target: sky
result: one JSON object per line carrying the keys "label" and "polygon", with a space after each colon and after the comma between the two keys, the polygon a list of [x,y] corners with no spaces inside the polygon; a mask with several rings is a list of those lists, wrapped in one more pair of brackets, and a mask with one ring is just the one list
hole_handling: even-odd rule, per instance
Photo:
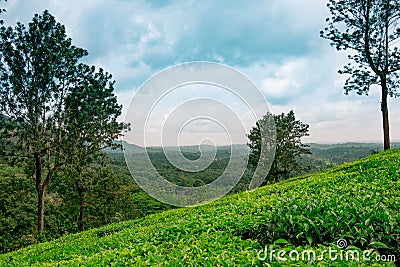
{"label": "sky", "polygon": [[[325,20],[329,15],[325,0],[261,0],[247,1],[209,0],[197,1],[193,0],[179,1],[99,0],[71,1],[51,0],[10,0],[0,4],[8,10],[2,17],[6,24],[13,25],[18,21],[28,23],[35,13],[42,13],[46,8],[61,23],[66,26],[67,33],[75,45],[86,49],[90,53],[83,61],[109,71],[116,81],[115,88],[119,103],[124,106],[124,115],[119,119],[129,118],[130,101],[138,95],[142,85],[157,73],[173,65],[194,61],[207,61],[224,64],[237,70],[253,81],[268,102],[271,112],[278,113],[294,111],[297,119],[310,125],[310,136],[304,138],[303,142],[337,142],[382,140],[382,127],[380,107],[380,93],[378,87],[371,88],[369,96],[361,96],[351,93],[345,96],[343,87],[346,77],[337,73],[348,62],[346,53],[336,51],[326,40],[319,37],[319,31],[325,27]],[[225,97],[216,97],[222,92],[198,85],[197,89],[192,86],[169,96],[170,101],[165,101],[153,116],[152,122],[159,122],[146,135],[146,143],[135,130],[135,121],[131,121],[133,131],[125,137],[127,141],[141,145],[153,145],[196,144],[200,142],[222,144],[247,142],[242,130],[237,138],[228,138],[233,133],[221,134],[226,129],[216,121],[208,118],[217,113],[233,119],[237,114],[230,95],[225,92]],[[180,122],[180,128],[166,127],[162,135],[172,137],[170,141],[161,142],[159,135],[164,121],[173,121],[172,113],[182,105],[181,112],[197,111],[198,120]],[[389,103],[391,140],[400,140],[400,99],[390,98]],[[224,109],[208,102],[195,101],[208,95],[229,108]],[[148,118],[138,105],[133,108],[137,120]],[[246,121],[245,131],[249,129],[250,121]],[[221,139],[212,133],[220,132]],[[184,110],[186,101],[192,101]],[[208,117],[201,117],[203,111]],[[181,102],[175,100],[182,98]]]}

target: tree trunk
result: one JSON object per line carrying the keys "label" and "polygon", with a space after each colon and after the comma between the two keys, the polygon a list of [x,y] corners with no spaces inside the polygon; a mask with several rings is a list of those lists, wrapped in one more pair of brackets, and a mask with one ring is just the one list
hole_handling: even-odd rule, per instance
{"label": "tree trunk", "polygon": [[44,229],[44,196],[45,190],[42,190],[42,189],[38,191],[38,202],[37,221],[37,229],[39,234],[43,233]]}
{"label": "tree trunk", "polygon": [[41,156],[38,152],[34,154],[35,162],[35,182],[38,199],[37,210],[37,230],[39,234],[43,233],[44,229],[44,195],[46,187],[45,188],[42,184],[42,173]]}
{"label": "tree trunk", "polygon": [[84,231],[84,203],[82,195],[80,198],[81,198],[80,202],[79,206],[80,204],[79,215],[79,231]]}
{"label": "tree trunk", "polygon": [[277,165],[277,161],[275,158],[273,162],[274,166],[274,183],[277,183],[279,178],[279,174]]}
{"label": "tree trunk", "polygon": [[43,182],[42,181],[42,158],[41,154],[36,152],[35,154],[34,152],[35,166],[35,179],[36,189],[38,197],[37,212],[37,228],[38,234],[42,234],[44,230],[44,201],[45,193],[46,189],[49,184],[52,177],[53,172],[49,170]]}
{"label": "tree trunk", "polygon": [[381,107],[383,123],[384,146],[384,150],[390,149],[390,144],[389,125],[389,124],[388,103],[387,105],[388,90],[386,81],[386,77],[382,77],[381,80],[382,98]]}
{"label": "tree trunk", "polygon": [[81,182],[78,180],[77,179],[76,184],[79,197],[79,231],[84,231],[84,225],[85,211],[85,207],[84,194],[86,190],[85,189]]}

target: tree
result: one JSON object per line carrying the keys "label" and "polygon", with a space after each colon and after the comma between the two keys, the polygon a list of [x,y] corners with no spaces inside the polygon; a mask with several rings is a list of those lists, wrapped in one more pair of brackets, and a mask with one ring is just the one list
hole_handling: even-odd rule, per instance
{"label": "tree", "polygon": [[[70,93],[66,98],[66,104],[69,132],[69,143],[73,144],[69,152],[70,166],[69,171],[74,173],[76,189],[80,198],[79,207],[80,212],[79,219],[80,230],[83,231],[84,227],[84,210],[85,206],[84,197],[86,190],[84,179],[89,177],[84,173],[93,166],[90,165],[104,155],[102,151],[105,147],[117,148],[122,146],[114,141],[120,136],[120,132],[124,129],[127,129],[128,125],[117,122],[117,118],[121,113],[121,106],[119,106],[113,92],[113,86],[114,82],[111,82],[111,75],[102,71],[95,72],[95,68],[84,65],[82,65],[79,72],[84,74],[80,77],[83,87],[72,88]],[[84,123],[90,118],[90,123]],[[76,132],[74,129],[80,129]]]}
{"label": "tree", "polygon": [[400,0],[331,0],[327,3],[332,17],[327,18],[328,26],[321,33],[321,37],[331,40],[331,45],[336,47],[337,50],[345,50],[349,49],[354,52],[348,57],[352,62],[345,66],[339,73],[350,75],[345,84],[344,88],[346,94],[354,90],[360,95],[364,94],[368,95],[371,85],[379,85],[381,89],[381,109],[383,121],[384,145],[384,149],[390,149],[389,120],[388,106],[387,101],[388,96],[399,96],[398,87],[400,83],[400,78],[399,74],[400,66],[400,53],[398,43],[400,36]]}
{"label": "tree", "polygon": [[[267,177],[267,182],[277,182],[280,180],[288,179],[292,174],[301,172],[306,169],[297,160],[302,154],[311,154],[310,150],[306,147],[309,147],[301,142],[301,138],[309,135],[309,125],[295,119],[295,115],[292,109],[288,114],[273,115],[276,131],[276,144],[275,157],[269,173]],[[267,114],[257,122],[255,127],[253,127],[248,135],[249,140],[248,145],[251,151],[249,157],[249,165],[253,167],[257,166],[260,157],[261,145],[261,130],[264,124],[268,122],[268,117],[272,114]]]}
{"label": "tree", "polygon": [[0,112],[8,117],[6,121],[7,136],[14,139],[19,152],[14,156],[25,157],[34,162],[33,174],[37,193],[37,227],[38,233],[42,233],[44,229],[44,198],[46,190],[55,174],[74,164],[74,160],[80,155],[88,156],[96,153],[106,146],[116,146],[112,141],[122,135],[122,131],[128,128],[126,124],[118,122],[117,118],[121,113],[122,106],[118,105],[113,89],[114,82],[111,75],[101,69],[97,71],[95,67],[90,67],[78,61],[88,54],[86,50],[73,46],[70,38],[66,36],[65,27],[59,23],[55,19],[47,10],[41,15],[36,14],[27,28],[19,22],[14,28],[3,26],[0,31],[1,74],[0,79]]}

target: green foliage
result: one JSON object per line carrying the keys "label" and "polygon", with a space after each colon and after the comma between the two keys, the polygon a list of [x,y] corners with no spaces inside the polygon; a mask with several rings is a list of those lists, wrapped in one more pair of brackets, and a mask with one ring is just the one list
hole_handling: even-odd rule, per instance
{"label": "green foliage", "polygon": [[346,94],[354,89],[359,95],[368,94],[370,86],[374,84],[380,84],[381,80],[385,79],[387,83],[388,92],[390,96],[398,95],[398,92],[400,53],[396,40],[400,39],[400,29],[398,23],[400,19],[400,1],[396,0],[372,0],[362,1],[352,0],[340,1],[332,0],[328,2],[328,7],[332,16],[327,19],[328,27],[321,31],[321,36],[330,40],[332,45],[339,50],[346,49],[351,49],[357,53],[348,57],[356,64],[348,64],[341,73],[350,75],[345,85]]}
{"label": "green foliage", "polygon": [[[35,215],[36,193],[31,179],[23,173],[29,173],[30,166],[12,167],[5,163],[0,168],[0,181],[3,191],[0,195],[0,201],[3,213],[0,220],[0,233],[1,239],[0,252],[5,252],[43,241],[52,240],[61,236],[79,231],[79,219],[80,198],[76,188],[76,176],[68,176],[64,173],[55,176],[53,182],[49,187],[45,202],[46,228],[44,234],[38,236],[34,228],[35,222]],[[85,170],[82,183],[85,187],[84,202],[84,228],[89,229],[102,226],[105,224],[138,218],[173,208],[154,199],[141,190],[133,180],[127,167],[122,151],[111,151],[106,167],[96,164]],[[310,149],[314,154],[304,156],[300,159],[304,164],[312,166],[312,171],[316,171],[345,162],[349,162],[370,154],[372,150],[377,148],[380,144],[374,144],[346,143],[348,144],[310,144]],[[177,177],[182,180],[171,180],[177,183],[179,182],[186,186],[191,186],[193,180],[201,182],[203,178],[212,179],[220,170],[213,168],[205,170],[201,176],[195,173],[188,173],[170,168],[165,160],[165,156],[161,150],[153,149],[152,160],[158,170],[172,178]],[[240,181],[229,194],[246,191],[253,174],[251,170],[247,170]],[[226,165],[230,155],[230,147],[219,147],[216,159],[222,167]],[[234,153],[243,157],[247,152],[246,144],[235,148]],[[188,152],[196,149],[184,148],[188,157],[195,157],[197,152]],[[400,147],[400,143],[393,143],[394,147]],[[142,149],[137,149],[137,153],[141,155]],[[137,156],[138,160],[144,156]]]}
{"label": "green foliage", "polygon": [[[276,129],[276,142],[275,157],[269,173],[265,182],[275,182],[286,179],[292,176],[300,173],[307,169],[297,160],[303,155],[310,154],[310,150],[306,147],[309,147],[301,142],[301,138],[309,135],[309,125],[295,119],[295,115],[292,109],[288,114],[273,115]],[[249,164],[255,168],[259,162],[262,147],[261,142],[261,130],[262,125],[267,123],[266,120],[268,113],[266,116],[257,122],[255,127],[252,128],[248,136],[249,141],[248,145],[251,149],[251,153],[249,157]]]}
{"label": "green foliage", "polygon": [[20,168],[12,167],[1,164],[0,167],[0,188],[2,188],[0,198],[0,251],[4,253],[12,248],[18,248],[23,246],[32,244],[31,240],[34,227],[35,209],[35,190],[32,183],[25,176]]}
{"label": "green foliage", "polygon": [[79,63],[80,59],[88,54],[86,50],[73,46],[70,38],[66,36],[65,27],[59,23],[55,19],[47,10],[41,15],[36,14],[28,26],[18,23],[14,28],[1,26],[0,33],[0,113],[7,116],[7,120],[2,119],[1,138],[15,141],[15,145],[8,148],[15,148],[9,153],[13,156],[28,158],[35,167],[31,175],[35,177],[34,181],[38,199],[38,232],[44,232],[44,198],[46,190],[54,176],[68,167],[79,175],[81,168],[94,161],[98,152],[103,148],[109,146],[116,146],[113,140],[118,138],[123,130],[127,129],[128,125],[118,122],[117,118],[121,113],[122,107],[117,103],[111,75],[101,69],[97,71],[95,67]]}
{"label": "green foliage", "polygon": [[[79,232],[79,211],[80,199],[75,186],[75,179],[61,175],[56,175],[53,182],[49,187],[45,199],[46,208],[45,212],[46,220],[46,228],[43,234],[38,235],[35,228],[36,220],[35,215],[36,211],[37,195],[32,179],[25,175],[24,167],[14,167],[4,164],[0,164],[0,185],[2,189],[0,196],[0,253],[8,252],[35,243],[52,240],[67,234]],[[110,169],[114,166],[110,165],[108,167],[92,166],[85,182],[86,190],[84,198],[85,217],[84,224],[87,229],[103,226],[107,224],[142,217],[146,215],[173,208],[155,200],[140,190],[131,177],[118,176]]]}
{"label": "green foliage", "polygon": [[[167,180],[177,185],[189,187],[194,187],[209,183],[215,180],[222,175],[228,164],[231,157],[236,157],[243,158],[243,162],[248,154],[248,148],[244,145],[238,145],[234,146],[224,146],[218,147],[214,159],[208,167],[203,170],[196,172],[191,172],[182,170],[174,166],[168,159],[162,149],[158,148],[149,148],[148,153],[140,151],[129,154],[129,160],[138,166],[145,165],[147,156],[148,156],[157,172]],[[128,171],[123,153],[109,153],[110,158],[114,161],[114,166],[119,164],[118,172],[130,177],[131,173]],[[182,147],[182,153],[187,159],[194,160],[198,159],[200,156],[200,152],[197,147]],[[244,183],[251,180],[251,172],[246,172],[243,176],[240,184],[235,188],[235,192],[247,190]],[[138,170],[131,167],[132,175],[139,177],[148,175],[152,175],[152,169],[147,170],[143,169]],[[178,148],[169,148],[168,157],[173,160],[179,160],[180,153]],[[202,151],[204,157],[213,157],[214,153],[213,150],[206,151]]]}
{"label": "green foliage", "polygon": [[[221,148],[217,152],[216,157],[212,163],[205,169],[201,171],[197,172],[190,172],[181,170],[177,168],[169,162],[163,151],[158,151],[150,152],[149,156],[152,162],[159,174],[169,181],[181,186],[187,186],[191,187],[210,183],[215,180],[222,175],[224,171],[227,167],[231,154],[229,150]],[[200,152],[186,152],[188,151],[182,153],[186,158],[193,161],[200,157]],[[180,154],[180,152],[170,152],[169,157]]]}
{"label": "green foliage", "polygon": [[[313,248],[320,253],[328,248],[337,249],[336,241],[340,238],[345,238],[349,244],[348,249],[364,250],[369,249],[373,255],[386,254],[393,254],[400,258],[399,236],[400,222],[399,216],[400,198],[400,150],[391,150],[351,163],[345,164],[314,175],[298,177],[264,187],[252,192],[246,192],[223,198],[208,205],[171,210],[136,220],[114,224],[73,235],[69,235],[55,241],[31,246],[11,253],[0,255],[0,265],[17,266],[54,266],[121,266],[125,265],[144,266],[254,266],[307,266],[308,261],[262,261],[257,258],[258,252],[268,245],[287,251],[294,249],[300,252]],[[320,266],[394,266],[394,262],[382,263],[373,260],[360,262],[340,260],[334,261],[325,258],[321,261],[314,260],[313,264]]]}

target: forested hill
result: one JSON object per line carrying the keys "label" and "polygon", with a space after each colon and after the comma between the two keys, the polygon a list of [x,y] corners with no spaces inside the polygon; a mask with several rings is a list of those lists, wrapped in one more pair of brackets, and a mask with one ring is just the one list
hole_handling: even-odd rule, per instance
{"label": "forested hill", "polygon": [[[275,266],[305,266],[311,263],[326,266],[377,266],[377,259],[393,260],[400,257],[399,236],[400,222],[399,218],[400,196],[400,149],[394,149],[367,157],[352,163],[343,164],[319,173],[299,177],[263,187],[251,192],[244,192],[226,197],[206,205],[188,208],[174,209],[135,220],[118,223],[61,238],[55,241],[31,246],[11,253],[0,255],[0,266],[124,266],[247,266],[251,265],[264,266],[271,263]],[[300,254],[306,250],[313,250],[318,257],[314,259],[280,261],[277,257],[268,258],[269,253],[263,254],[265,248],[277,251],[296,251]],[[352,250],[361,253],[369,249],[368,260],[355,261],[340,257],[340,252]],[[335,250],[338,256],[332,259],[322,252],[331,249]],[[383,265],[394,266],[394,262],[380,262],[379,266]]]}
{"label": "forested hill", "polygon": [[[298,160],[304,165],[309,167],[308,173],[310,173],[323,170],[327,168],[335,166],[339,164],[351,162],[378,152],[382,151],[383,145],[380,143],[371,142],[367,143],[349,142],[345,143],[334,143],[330,144],[316,143],[308,143],[312,155],[302,155]],[[152,160],[155,166],[168,165],[167,159],[163,156],[164,154],[163,150],[175,151],[177,152],[181,150],[184,155],[191,159],[200,157],[199,146],[168,147],[163,148],[159,147],[148,147],[146,148],[124,142],[125,153],[129,155],[135,154],[146,153],[151,154]],[[217,147],[217,158],[227,162],[232,151],[235,154],[245,155],[249,152],[247,145],[243,144],[237,144],[232,146],[221,146]],[[123,156],[117,154],[122,154],[123,150],[115,150],[107,149],[106,151],[111,157],[117,165],[125,165]],[[205,154],[215,149],[212,147],[203,146],[202,150]],[[400,148],[400,142],[392,142],[392,148]],[[116,142],[118,142],[122,144],[121,140]],[[174,154],[171,152],[170,156]]]}
{"label": "forested hill", "polygon": [[[311,167],[311,172],[325,169],[325,168],[334,166],[339,164],[351,162],[356,160],[370,155],[382,151],[383,146],[382,143],[375,143],[373,142],[367,143],[349,142],[347,143],[337,143],[327,144],[309,143],[311,155],[305,155],[299,160],[303,162],[302,163]],[[400,142],[392,142],[392,148],[400,148]]]}

